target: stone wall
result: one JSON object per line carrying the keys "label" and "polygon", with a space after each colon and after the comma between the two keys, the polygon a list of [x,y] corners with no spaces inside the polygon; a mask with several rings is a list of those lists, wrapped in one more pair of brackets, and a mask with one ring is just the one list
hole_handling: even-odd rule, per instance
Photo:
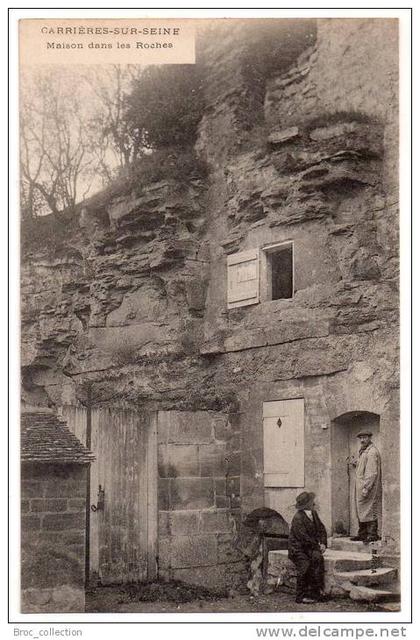
{"label": "stone wall", "polygon": [[21,504],[21,608],[24,613],[84,612],[85,602],[85,541],[86,487],[86,467],[79,465],[58,465],[27,463],[22,463]]}
{"label": "stone wall", "polygon": [[172,412],[161,413],[158,420],[159,526],[159,576],[169,579],[173,578],[193,583],[210,585],[217,588],[235,588],[244,583],[246,572],[242,556],[232,547],[240,522],[240,447],[237,416],[211,412]]}

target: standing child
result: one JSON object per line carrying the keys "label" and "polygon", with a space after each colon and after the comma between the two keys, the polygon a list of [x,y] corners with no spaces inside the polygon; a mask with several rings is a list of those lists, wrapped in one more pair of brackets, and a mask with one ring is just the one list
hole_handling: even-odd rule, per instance
{"label": "standing child", "polygon": [[326,599],[323,593],[324,571],[324,560],[322,555],[325,551],[327,543],[327,535],[326,530],[315,509],[315,494],[311,492],[303,492],[296,497],[296,512],[291,523],[288,546],[288,557],[295,564],[297,571],[296,602],[307,604],[322,601]]}

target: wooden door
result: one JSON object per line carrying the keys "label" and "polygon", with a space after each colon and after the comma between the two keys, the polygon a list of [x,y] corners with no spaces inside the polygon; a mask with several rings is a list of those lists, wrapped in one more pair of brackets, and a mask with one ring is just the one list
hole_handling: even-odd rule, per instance
{"label": "wooden door", "polygon": [[[93,408],[91,412],[91,449],[96,458],[90,469],[90,505],[98,506],[99,485],[104,492],[104,508],[90,512],[88,520],[89,560],[89,581],[103,584],[146,580],[156,577],[157,533],[157,444],[155,416],[142,412],[119,408]],[[62,415],[67,421],[69,427],[82,442],[86,443],[88,418],[86,409],[66,406],[62,410]]]}
{"label": "wooden door", "polygon": [[304,399],[299,399],[263,402],[264,471],[264,487],[304,487]]}

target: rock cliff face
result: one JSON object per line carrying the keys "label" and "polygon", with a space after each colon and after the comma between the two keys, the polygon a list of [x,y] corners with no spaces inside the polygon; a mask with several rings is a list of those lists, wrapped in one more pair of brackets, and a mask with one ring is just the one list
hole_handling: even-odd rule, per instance
{"label": "rock cliff face", "polygon": [[[205,223],[203,200],[205,193],[203,182],[196,180],[186,186],[167,182],[155,183],[109,202],[99,210],[89,204],[81,210],[76,234],[64,240],[58,253],[60,257],[51,257],[49,247],[35,247],[25,256],[22,274],[23,323],[23,364],[27,379],[44,387],[49,371],[52,387],[57,385],[57,375],[76,389],[77,384],[71,383],[75,376],[95,371],[99,378],[108,370],[120,375],[123,369],[157,356],[171,360],[178,354],[193,352],[200,335],[204,305],[206,275],[201,267],[206,264],[206,244],[203,238]],[[54,401],[58,398],[53,389],[49,389]],[[66,255],[71,248],[73,256]]]}
{"label": "rock cliff face", "polygon": [[[334,525],[329,428],[335,418],[351,412],[370,412],[380,416],[385,488],[383,535],[391,549],[399,536],[398,495],[398,207],[397,166],[398,61],[397,24],[391,20],[308,20],[279,24],[268,33],[239,23],[215,27],[201,37],[199,55],[206,86],[206,109],[199,127],[196,154],[209,165],[208,177],[137,185],[127,193],[87,201],[54,252],[50,243],[32,243],[22,258],[22,357],[25,398],[33,404],[76,404],[84,399],[86,382],[91,385],[94,406],[124,403],[147,410],[214,411],[235,415],[240,422],[240,498],[235,495],[235,506],[247,512],[265,503],[289,519],[296,489],[264,489],[261,407],[269,399],[305,398],[305,452],[305,486],[317,492],[330,531]],[[236,309],[226,309],[226,255],[286,241],[294,243],[294,290],[292,299],[269,300]],[[43,221],[55,238],[54,221]]]}

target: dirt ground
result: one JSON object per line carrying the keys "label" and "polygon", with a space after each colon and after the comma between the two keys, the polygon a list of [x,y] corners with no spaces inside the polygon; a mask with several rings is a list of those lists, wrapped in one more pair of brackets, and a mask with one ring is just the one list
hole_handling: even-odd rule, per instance
{"label": "dirt ground", "polygon": [[356,602],[346,599],[337,599],[322,603],[318,603],[307,605],[295,604],[293,594],[278,592],[268,595],[260,595],[255,597],[251,595],[236,595],[229,597],[198,593],[196,598],[190,601],[182,601],[189,597],[181,590],[180,597],[181,601],[175,601],[177,595],[172,591],[166,594],[157,588],[156,593],[140,593],[136,590],[127,590],[128,587],[110,586],[108,587],[99,587],[89,590],[86,596],[86,612],[91,613],[227,613],[246,612],[250,613],[267,612],[298,612],[302,611],[331,612],[354,612],[379,610],[373,605]]}

